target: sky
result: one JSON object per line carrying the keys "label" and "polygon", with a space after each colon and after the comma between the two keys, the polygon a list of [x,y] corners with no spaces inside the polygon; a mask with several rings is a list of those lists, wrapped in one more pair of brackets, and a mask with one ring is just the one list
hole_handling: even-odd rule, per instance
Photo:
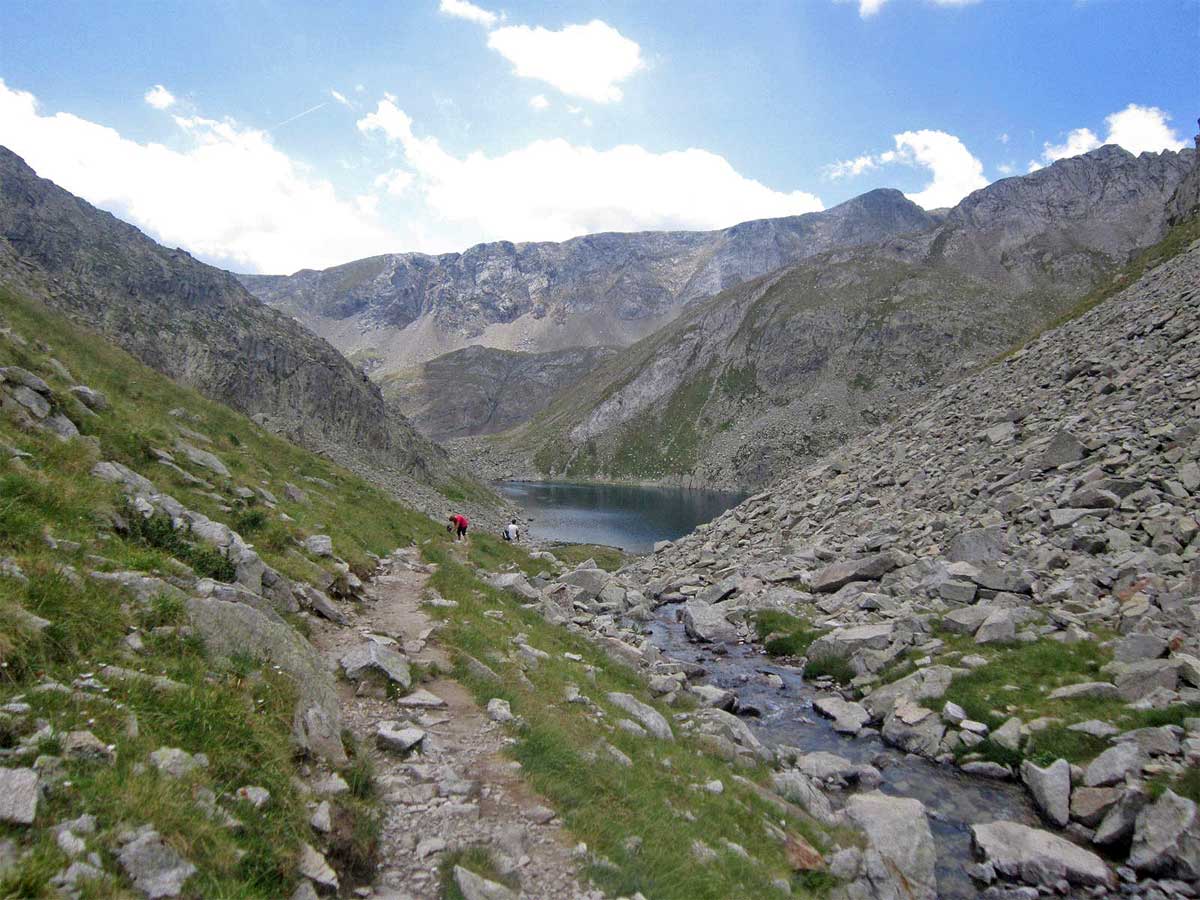
{"label": "sky", "polygon": [[1200,107],[1200,0],[628,0],[476,3],[465,0],[293,3],[278,0],[164,0],[160,2],[9,0],[0,30],[0,142],[58,184],[142,228],[155,239],[237,272],[289,273],[388,252],[452,252],[486,241],[560,240],[595,231],[722,228],[746,220],[823,210],[876,187],[895,187],[926,208],[950,207],[976,188],[1112,142],[1136,153],[1191,146]]}

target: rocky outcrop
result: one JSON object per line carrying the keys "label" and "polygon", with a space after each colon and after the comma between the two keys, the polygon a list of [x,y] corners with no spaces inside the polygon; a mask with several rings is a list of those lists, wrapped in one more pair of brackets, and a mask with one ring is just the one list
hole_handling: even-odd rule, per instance
{"label": "rocky outcrop", "polygon": [[[1132,155],[1111,145],[1021,177],[1002,180],[967,197],[936,227],[855,248],[832,251],[689,305],[679,318],[586,377],[527,425],[481,444],[499,474],[529,475],[531,468],[556,477],[679,480],[693,485],[751,487],[766,483],[799,462],[832,449],[1040,331],[1099,286],[1107,286],[1133,253],[1162,239],[1168,224],[1167,204],[1192,168],[1195,150]],[[1004,443],[1017,423],[996,421],[984,437],[992,444]]]}
{"label": "rocky outcrop", "polygon": [[529,353],[475,345],[458,350],[383,377],[380,382],[385,398],[424,434],[436,441],[495,433],[523,423],[546,407],[560,391],[566,390],[613,355],[617,349],[604,347],[579,347],[540,353]]}
{"label": "rocky outcrop", "polygon": [[526,351],[548,351],[580,346],[627,346],[673,318],[686,303],[834,247],[867,243],[887,236],[929,227],[936,220],[897,191],[878,189],[825,212],[748,222],[715,232],[596,233],[561,243],[493,243],[438,256],[410,253],[373,257],[322,271],[304,270],[288,276],[240,276],[244,284],[265,302],[299,318],[346,353],[366,352],[381,373],[411,366],[469,344]]}
{"label": "rocky outcrop", "polygon": [[378,389],[326,342],[250,295],[231,274],[199,262],[182,250],[162,247],[135,228],[95,208],[37,175],[13,152],[0,147],[0,287],[43,302],[115,342],[149,366],[255,419],[261,424],[309,448],[334,457],[373,480],[402,488],[413,483],[440,484],[456,475],[445,452],[426,440],[400,415],[389,413]]}

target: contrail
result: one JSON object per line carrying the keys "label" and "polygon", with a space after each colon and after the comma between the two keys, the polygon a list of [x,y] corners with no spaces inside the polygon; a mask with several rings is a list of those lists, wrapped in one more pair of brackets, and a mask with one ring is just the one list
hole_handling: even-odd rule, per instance
{"label": "contrail", "polygon": [[276,129],[299,119],[328,105],[328,101],[316,105],[283,121],[271,127],[272,129]]}

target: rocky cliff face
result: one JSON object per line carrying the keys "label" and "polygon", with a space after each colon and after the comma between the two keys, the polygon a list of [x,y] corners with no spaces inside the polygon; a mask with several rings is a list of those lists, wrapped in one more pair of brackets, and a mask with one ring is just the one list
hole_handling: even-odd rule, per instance
{"label": "rocky cliff face", "polygon": [[1168,225],[1168,204],[1194,164],[1195,152],[1132,155],[1111,145],[1026,176],[1002,181],[969,196],[933,229],[886,239],[866,247],[835,250],[692,305],[666,328],[627,350],[560,399],[535,421],[485,448],[480,461],[509,459],[516,473],[531,463],[542,475],[680,480],[703,484],[760,485],[799,460],[844,442],[850,435],[881,422],[944,379],[981,364],[1043,328],[1108,279],[1136,251],[1161,239]]}
{"label": "rocky cliff face", "polygon": [[380,383],[386,399],[422,432],[437,441],[498,432],[523,423],[546,407],[559,392],[566,390],[617,352],[614,348],[574,348],[543,353],[526,353],[473,346],[435,358],[416,367],[385,376]]}
{"label": "rocky cliff face", "polygon": [[152,367],[252,417],[278,433],[370,473],[437,484],[453,476],[447,454],[417,433],[402,417],[388,413],[379,390],[333,348],[294,321],[256,300],[231,274],[199,262],[183,251],[163,248],[136,229],[41,178],[16,155],[0,147],[0,283],[38,299],[108,337]]}
{"label": "rocky cliff face", "polygon": [[714,232],[611,233],[590,235],[561,243],[484,243],[465,252],[436,256],[401,254],[376,257],[321,271],[304,270],[289,276],[240,276],[244,284],[265,302],[295,316],[347,354],[368,351],[381,362],[380,372],[394,371],[470,344],[540,352],[582,346],[626,346],[671,320],[687,302],[830,249],[873,242],[891,235],[930,228],[937,220],[894,190],[877,190],[822,213],[750,222]]}

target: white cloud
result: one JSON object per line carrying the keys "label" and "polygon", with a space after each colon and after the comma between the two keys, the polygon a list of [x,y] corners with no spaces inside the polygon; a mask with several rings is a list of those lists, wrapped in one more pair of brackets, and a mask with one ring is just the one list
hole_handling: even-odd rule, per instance
{"label": "white cloud", "polygon": [[351,101],[345,96],[336,90],[330,88],[329,92],[330,96],[338,103],[347,107],[353,107]]}
{"label": "white cloud", "polygon": [[493,27],[502,17],[493,12],[480,7],[466,0],[440,0],[439,11],[446,15],[466,20],[487,28]]}
{"label": "white cloud", "polygon": [[0,143],[22,156],[40,175],[135,224],[170,246],[180,245],[205,258],[242,270],[289,272],[304,266],[326,266],[396,248],[395,238],[356,203],[340,199],[329,182],[316,177],[273,145],[268,133],[227,120],[174,116],[180,149],[125,139],[115,130],[68,113],[42,114],[33,94],[10,88],[0,79]]}
{"label": "white cloud", "polygon": [[900,133],[893,136],[896,149],[874,155],[866,154],[850,160],[840,161],[825,167],[826,176],[834,179],[856,176],[884,165],[901,164],[926,168],[932,173],[932,180],[919,192],[907,195],[910,200],[928,209],[954,205],[969,193],[988,184],[981,161],[973,156],[958,137],[942,131],[925,129]]}
{"label": "white cloud", "polygon": [[[858,0],[860,18],[866,19],[876,15],[889,0]],[[964,7],[981,1],[979,0],[928,0],[934,5],[942,7]]]}
{"label": "white cloud", "polygon": [[542,94],[533,95],[529,100],[529,105],[534,109],[539,111],[547,109],[550,105],[549,100]]}
{"label": "white cloud", "polygon": [[1157,107],[1146,107],[1131,103],[1125,109],[1107,116],[1108,135],[1105,143],[1116,143],[1135,155],[1148,151],[1179,150],[1184,148],[1185,143],[1169,125],[1170,115]]}
{"label": "white cloud", "polygon": [[1124,109],[1106,116],[1107,134],[1103,141],[1090,129],[1083,127],[1072,130],[1062,144],[1044,143],[1040,161],[1031,161],[1029,172],[1060,159],[1079,155],[1108,144],[1115,144],[1136,155],[1149,151],[1178,150],[1184,147],[1185,143],[1169,124],[1171,116],[1162,109],[1130,103]]}
{"label": "white cloud", "polygon": [[1001,143],[1006,145],[1009,143],[1010,137],[1008,133],[1004,132],[999,135],[998,139]]}
{"label": "white cloud", "polygon": [[868,154],[850,160],[840,161],[825,167],[825,175],[832,179],[857,176],[868,170],[878,168],[880,160]]}
{"label": "white cloud", "polygon": [[1060,159],[1079,155],[1098,148],[1102,145],[1096,134],[1087,128],[1079,128],[1070,132],[1064,142],[1059,145],[1044,144],[1043,160],[1047,163]]}
{"label": "white cloud", "polygon": [[366,133],[379,132],[398,146],[416,178],[415,185],[430,213],[444,224],[461,227],[482,239],[559,240],[596,231],[675,228],[701,229],[723,227],[748,219],[796,214],[824,208],[818,198],[802,191],[778,192],[740,174],[721,156],[699,149],[656,153],[634,145],[620,145],[606,150],[574,145],[562,139],[540,140],[496,157],[477,151],[460,158],[443,150],[436,138],[416,136],[411,119],[388,97],[372,113],[359,121],[358,127]]}
{"label": "white cloud", "polygon": [[1009,176],[1015,173],[1016,170],[1014,165],[1010,163],[1001,163],[996,166],[998,173],[1004,176]]}
{"label": "white cloud", "polygon": [[156,109],[164,110],[170,107],[176,103],[176,98],[166,87],[160,84],[157,84],[145,93],[144,98],[145,102]]}
{"label": "white cloud", "polygon": [[374,179],[374,186],[393,196],[399,196],[404,194],[415,179],[414,173],[401,169],[396,169],[378,176]]}
{"label": "white cloud", "polygon": [[542,27],[510,26],[493,30],[488,37],[488,45],[512,63],[516,76],[543,81],[565,94],[601,103],[619,102],[623,95],[619,84],[644,67],[639,45],[602,21],[594,20],[584,25],[569,25],[556,32]]}

